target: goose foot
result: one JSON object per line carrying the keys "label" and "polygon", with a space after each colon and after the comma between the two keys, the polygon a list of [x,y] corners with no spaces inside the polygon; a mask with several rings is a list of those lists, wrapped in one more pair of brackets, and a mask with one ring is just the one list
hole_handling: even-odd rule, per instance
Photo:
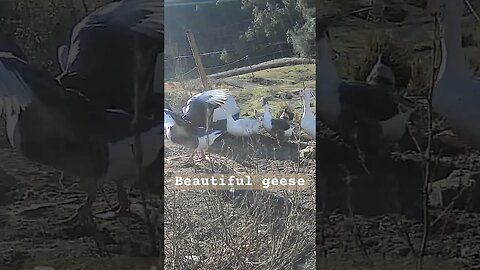
{"label": "goose foot", "polygon": [[115,218],[119,216],[124,216],[130,214],[129,207],[128,195],[123,185],[123,183],[117,183],[117,194],[118,204],[112,207],[108,210],[99,212],[94,215],[94,216],[98,218],[107,220]]}
{"label": "goose foot", "polygon": [[61,172],[60,177],[59,175],[58,181],[59,189],[61,190],[65,189],[64,188],[63,182],[65,181],[65,177],[64,172]]}
{"label": "goose foot", "polygon": [[105,240],[101,232],[93,220],[93,214],[92,216],[90,205],[84,204],[76,210],[76,212],[70,217],[59,222],[53,225],[73,225],[73,227],[84,227],[88,232],[94,241],[100,254],[104,253],[108,255],[108,251],[105,244]]}
{"label": "goose foot", "polygon": [[206,156],[204,151],[203,150],[199,152],[200,154],[198,155],[198,159],[194,161],[202,161],[206,160]]}
{"label": "goose foot", "polygon": [[129,214],[129,210],[127,205],[127,207],[123,206],[120,204],[116,204],[116,205],[107,210],[98,212],[94,214],[94,217],[97,218],[105,220],[110,220],[120,216],[125,216]]}

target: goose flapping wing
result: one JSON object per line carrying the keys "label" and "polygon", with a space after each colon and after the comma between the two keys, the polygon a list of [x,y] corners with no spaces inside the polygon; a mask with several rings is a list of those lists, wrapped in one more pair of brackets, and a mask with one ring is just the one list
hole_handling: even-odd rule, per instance
{"label": "goose flapping wing", "polygon": [[199,93],[193,96],[187,101],[186,106],[185,108],[184,106],[184,113],[188,110],[188,106],[194,101],[199,101],[213,105],[220,107],[221,106],[227,101],[228,97],[228,91],[226,90],[221,89],[217,89],[215,90],[210,90]]}
{"label": "goose flapping wing", "polygon": [[58,109],[65,117],[81,126],[89,129],[94,128],[99,132],[103,132],[104,112],[80,93],[71,89],[64,89],[55,78],[45,71],[34,67],[28,64],[26,60],[21,58],[10,52],[0,52],[0,115],[5,115],[7,123],[7,135],[12,146],[15,146],[13,141],[14,131],[20,115],[31,103],[37,100],[44,104],[46,107]]}
{"label": "goose flapping wing", "polygon": [[57,60],[60,68],[62,72],[65,72],[67,67],[68,55],[68,46],[66,45],[62,45],[57,48]]}
{"label": "goose flapping wing", "polygon": [[[164,1],[154,0],[123,0],[106,4],[85,17],[73,28],[70,38],[70,42],[68,48],[68,54],[66,66],[62,75],[65,75],[71,68],[83,50],[93,49],[102,45],[102,40],[94,32],[99,29],[103,29],[119,38],[123,35],[128,35],[132,31],[143,34],[154,40],[158,41],[159,46],[163,48],[164,34]],[[82,35],[86,32],[91,32],[95,34],[92,35]],[[106,38],[112,38],[106,36],[102,34]],[[91,56],[91,53],[86,54]]]}
{"label": "goose flapping wing", "polygon": [[0,115],[6,115],[7,117],[16,114],[18,114],[28,106],[32,102],[34,95],[32,88],[26,81],[25,77],[29,77],[26,60],[21,58],[10,52],[0,52]]}
{"label": "goose flapping wing", "polygon": [[[199,93],[193,96],[187,101],[185,106],[182,109],[183,113],[182,118],[187,120],[198,126],[202,123],[205,123],[205,110],[209,107],[214,109],[219,108],[226,103],[229,96],[228,91],[221,89],[215,90],[210,90]],[[210,113],[214,113],[211,110]]]}

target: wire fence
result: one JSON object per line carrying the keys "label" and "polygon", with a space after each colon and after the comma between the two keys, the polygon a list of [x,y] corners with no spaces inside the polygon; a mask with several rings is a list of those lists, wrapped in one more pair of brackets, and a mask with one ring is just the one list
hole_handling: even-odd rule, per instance
{"label": "wire fence", "polygon": [[[199,47],[199,54],[202,59],[206,73],[209,75],[234,69],[251,66],[264,62],[281,58],[294,57],[296,56],[288,41],[275,41],[266,43],[247,46],[240,48],[226,48],[222,50],[203,52],[200,44]],[[184,80],[197,78],[198,74],[194,58],[192,53],[188,54],[176,55],[166,55],[165,60],[165,73],[166,80]],[[226,56],[228,54],[236,57],[229,57],[228,61],[222,60],[222,56]],[[314,59],[316,54],[312,53],[303,57]],[[308,48],[309,51],[314,51],[316,45],[312,44]]]}
{"label": "wire fence", "polygon": [[[266,54],[256,55],[252,57],[248,55],[248,54],[240,58],[235,60],[228,63],[217,65],[204,67],[207,75],[211,75],[230,70],[235,69],[246,67],[252,67],[252,66],[260,63],[278,59],[280,58],[293,57],[289,50],[278,50]],[[178,66],[174,59],[169,59],[170,61],[169,65],[171,69],[174,69],[175,73],[170,75],[166,80],[186,80],[196,78],[198,77],[198,73],[196,65],[192,55],[191,55],[188,62]],[[315,55],[311,54],[304,58],[314,59]]]}
{"label": "wire fence", "polygon": [[[245,34],[246,29],[252,24],[251,19],[245,19],[229,23],[200,30],[193,31],[205,72],[209,75],[234,69],[245,67],[280,58],[293,57],[297,56],[294,51],[293,45],[284,38],[279,38],[283,35],[278,35],[270,40],[266,40],[262,42],[245,41],[245,38],[240,41],[239,37]],[[168,18],[167,23],[165,63],[165,80],[185,80],[198,78],[198,74],[194,57],[191,51],[190,45],[186,33],[186,29],[183,30],[184,36],[179,32],[178,25],[168,26]],[[315,52],[315,46],[312,38],[312,44],[303,45],[305,51],[311,52]],[[301,56],[315,58],[314,55]]]}

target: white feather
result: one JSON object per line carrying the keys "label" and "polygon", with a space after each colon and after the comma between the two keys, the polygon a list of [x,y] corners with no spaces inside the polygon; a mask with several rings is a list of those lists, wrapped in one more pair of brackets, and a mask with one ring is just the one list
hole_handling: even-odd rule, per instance
{"label": "white feather", "polygon": [[254,134],[258,134],[260,130],[260,128],[262,124],[258,119],[254,118],[242,118],[235,120],[233,118],[232,114],[226,110],[227,109],[222,108],[226,114],[227,119],[227,132],[235,136],[249,136]]}
{"label": "white feather", "polygon": [[57,48],[57,60],[59,65],[62,72],[65,72],[67,68],[68,58],[68,49],[67,45],[62,45]]}
{"label": "white feather", "polygon": [[14,137],[15,131],[18,121],[18,114],[28,106],[33,101],[34,97],[33,92],[20,75],[15,70],[7,69],[5,65],[2,61],[2,59],[14,60],[22,64],[27,64],[24,60],[17,57],[11,53],[7,52],[0,52],[0,116],[5,114],[6,118],[7,136],[12,147],[15,147],[15,142]]}
{"label": "white feather", "polygon": [[302,91],[301,94],[303,97],[303,113],[300,124],[301,126],[309,136],[310,138],[315,139],[316,135],[316,120],[314,115],[310,107],[310,99],[312,94],[310,91],[306,90],[307,91]]}
{"label": "white feather", "polygon": [[[214,131],[206,135],[202,136],[198,138],[198,143],[199,143],[196,149],[194,150],[198,151],[205,150],[211,145],[215,142],[216,139],[222,135],[222,131]],[[207,138],[208,136],[208,140]]]}
{"label": "white feather", "polygon": [[[102,180],[109,181],[129,178],[135,175],[136,171],[136,160],[134,150],[134,137],[132,136],[119,141],[108,144],[109,157],[108,162],[108,170]],[[163,147],[162,128],[161,126],[157,126],[147,131],[141,133],[143,160],[142,168],[146,167],[155,161]]]}
{"label": "white feather", "polygon": [[269,106],[267,102],[264,106],[263,104],[264,113],[263,114],[262,123],[264,127],[267,131],[271,131],[272,127],[272,115],[271,117]]}
{"label": "white feather", "polygon": [[435,3],[443,4],[444,9],[441,14],[440,21],[445,31],[442,39],[442,61],[433,94],[433,109],[438,113],[445,117],[449,125],[460,135],[467,141],[476,147],[480,147],[480,129],[478,123],[478,119],[480,119],[480,80],[474,78],[462,54],[461,37],[461,30],[462,10],[459,6],[464,4],[455,0],[444,1],[438,0]]}

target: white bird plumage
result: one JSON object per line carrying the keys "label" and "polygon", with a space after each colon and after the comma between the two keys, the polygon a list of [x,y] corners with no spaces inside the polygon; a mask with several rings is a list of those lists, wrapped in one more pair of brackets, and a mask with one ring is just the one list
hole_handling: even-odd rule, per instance
{"label": "white bird plumage", "polygon": [[433,92],[432,102],[433,110],[445,117],[449,125],[460,135],[473,146],[480,147],[480,129],[478,125],[478,119],[480,119],[480,108],[478,105],[480,102],[480,80],[474,77],[471,70],[470,71],[462,53],[461,32],[462,17],[464,5],[463,1],[451,0],[430,0],[428,4],[431,9],[443,8],[440,17],[440,22],[443,28],[443,35],[441,39],[442,57],[440,68]]}
{"label": "white bird plumage", "polygon": [[195,149],[195,151],[203,151],[205,150],[215,142],[224,132],[219,130],[214,130],[209,133],[202,136],[198,137],[198,145]]}
{"label": "white bird plumage", "polygon": [[259,119],[255,118],[240,118],[235,120],[230,112],[222,106],[221,108],[223,109],[226,115],[227,127],[227,132],[232,135],[239,137],[250,136],[254,134],[258,134],[262,125]]}
{"label": "white bird plumage", "polygon": [[315,139],[316,135],[316,119],[310,107],[310,103],[312,95],[312,92],[308,90],[301,90],[300,93],[301,98],[302,96],[303,104],[303,112],[300,125],[303,130],[307,133],[310,138]]}

